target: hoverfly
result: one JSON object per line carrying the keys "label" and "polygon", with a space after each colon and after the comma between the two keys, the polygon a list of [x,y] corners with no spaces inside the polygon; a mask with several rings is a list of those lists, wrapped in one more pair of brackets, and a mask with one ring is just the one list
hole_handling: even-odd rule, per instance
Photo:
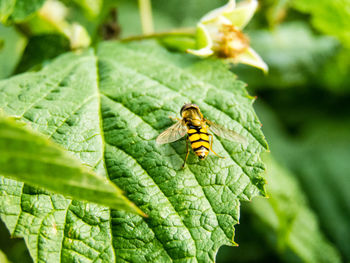
{"label": "hoverfly", "polygon": [[181,138],[187,134],[189,139],[186,141],[186,145],[187,151],[184,163],[181,168],[184,167],[189,154],[188,141],[191,143],[191,146],[195,154],[202,160],[206,158],[210,151],[214,153],[217,157],[223,158],[216,153],[212,148],[213,140],[213,135],[207,132],[209,131],[217,135],[226,139],[244,144],[246,143],[246,139],[244,137],[233,131],[225,128],[204,118],[198,106],[190,103],[185,105],[181,108],[180,113],[182,119],[176,118],[177,122],[161,133],[156,140],[157,144],[163,144],[173,142]]}

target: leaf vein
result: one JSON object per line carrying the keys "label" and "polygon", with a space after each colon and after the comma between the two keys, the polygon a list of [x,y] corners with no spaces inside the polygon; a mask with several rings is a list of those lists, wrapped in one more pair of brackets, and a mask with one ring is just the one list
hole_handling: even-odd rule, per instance
{"label": "leaf vein", "polygon": [[72,200],[69,200],[69,203],[67,204],[67,208],[65,212],[64,225],[63,233],[60,249],[60,254],[59,252],[60,257],[59,262],[62,262],[62,257],[63,247],[65,236],[65,231],[67,216],[68,210],[71,204]]}
{"label": "leaf vein", "polygon": [[[153,178],[143,166],[140,162],[127,152],[125,150],[118,147],[114,145],[112,145],[106,142],[106,144],[110,145],[111,147],[115,147],[123,152],[128,156],[134,160],[143,170],[147,175],[153,182],[156,187],[157,185],[157,187],[161,194],[162,193],[168,202],[169,204],[173,209],[176,214],[179,218],[182,223],[186,228],[191,236],[192,239],[197,250],[196,241],[191,232],[189,227],[185,224],[182,218],[178,212],[177,211],[173,204],[165,193],[160,187],[154,180]],[[171,259],[173,258],[169,255],[167,250],[163,243],[158,239],[157,234],[153,231],[157,239],[161,244],[166,252]],[[149,226],[151,230],[152,228],[146,220],[143,221]],[[198,260],[194,257],[196,260],[196,261]]]}
{"label": "leaf vein", "polygon": [[[121,61],[116,61],[109,58],[103,58],[106,60],[111,62],[112,64],[117,65],[122,65],[140,75],[145,77],[158,83],[162,86],[181,94],[182,96],[187,97],[187,94],[182,92],[178,89],[173,88],[157,78],[145,74],[135,69],[130,67],[124,63],[119,62]],[[214,89],[218,88],[217,87],[211,83],[205,82],[194,75],[186,72],[181,68],[175,65],[172,65],[173,69],[174,68],[182,74],[186,76],[191,76],[191,78],[196,80],[196,81],[200,83],[205,84],[205,86],[209,86]],[[260,142],[252,132],[246,127],[237,120],[230,116],[228,117],[233,120],[239,125],[252,135],[255,140],[263,147],[266,148],[266,146]],[[203,101],[205,103],[215,108],[221,112],[227,115],[227,114],[216,107],[215,106]],[[138,54],[142,54],[143,57],[148,58],[149,58],[149,55],[142,52],[137,52]],[[206,87],[206,91],[210,90]],[[167,65],[168,68],[171,65]],[[203,84],[201,88],[203,89]]]}
{"label": "leaf vein", "polygon": [[49,136],[49,138],[53,136],[57,131],[59,128],[63,126],[66,121],[78,111],[86,104],[96,97],[96,95],[93,95],[89,97],[78,106],[64,119],[62,121]]}

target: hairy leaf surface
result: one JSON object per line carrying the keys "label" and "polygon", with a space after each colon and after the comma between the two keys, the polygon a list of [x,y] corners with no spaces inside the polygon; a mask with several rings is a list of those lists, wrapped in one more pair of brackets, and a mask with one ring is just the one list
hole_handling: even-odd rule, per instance
{"label": "hairy leaf surface", "polygon": [[104,178],[99,177],[88,168],[81,165],[76,159],[71,157],[68,153],[42,136],[9,119],[0,116],[0,174],[36,186],[54,191],[76,199],[90,201],[114,208],[142,214],[134,205],[123,196],[122,191],[109,181]]}
{"label": "hairy leaf surface", "polygon": [[[239,221],[239,200],[248,200],[257,195],[265,195],[264,187],[265,181],[261,176],[264,168],[259,156],[267,147],[259,122],[252,108],[252,98],[247,95],[244,83],[237,81],[226,65],[214,60],[200,60],[188,55],[175,55],[152,43],[124,44],[109,42],[100,45],[95,55],[92,51],[79,54],[67,53],[39,72],[20,75],[0,83],[0,106],[6,113],[18,116],[74,154],[84,163],[109,177],[139,207],[150,217],[146,218],[126,212],[111,210],[76,201],[71,201],[38,189],[33,189],[11,180],[3,180],[1,202],[11,203],[12,211],[2,211],[2,218],[13,233],[25,237],[33,258],[39,261],[44,259],[44,254],[57,248],[50,256],[57,261],[77,261],[86,262],[101,259],[105,261],[134,262],[213,262],[217,251],[222,244],[233,245],[234,225]],[[201,162],[194,154],[190,154],[186,168],[180,169],[185,156],[186,144],[184,139],[162,146],[156,145],[155,139],[160,132],[172,124],[168,116],[178,117],[180,108],[187,102],[197,103],[207,118],[236,131],[246,137],[248,142],[246,146],[216,138],[215,151],[227,158],[222,160],[213,155]],[[53,234],[52,227],[53,221],[56,226],[57,234]],[[36,228],[27,224],[34,220]],[[29,238],[40,242],[28,242]]]}
{"label": "hairy leaf surface", "polygon": [[[81,54],[68,54],[58,59],[38,73],[28,73],[0,82],[0,104],[5,113],[19,117],[33,128],[50,138],[74,155],[85,165],[94,168],[96,172],[102,175],[107,175],[103,163],[103,141],[101,133],[99,112],[100,108],[97,80],[96,59],[92,51]],[[34,262],[70,262],[76,260],[85,261],[96,258],[109,259],[114,257],[114,251],[110,242],[111,237],[110,228],[110,212],[108,208],[64,198],[63,196],[25,185],[19,182],[3,178],[0,185],[1,201],[1,217],[14,236],[23,236],[26,242]]]}

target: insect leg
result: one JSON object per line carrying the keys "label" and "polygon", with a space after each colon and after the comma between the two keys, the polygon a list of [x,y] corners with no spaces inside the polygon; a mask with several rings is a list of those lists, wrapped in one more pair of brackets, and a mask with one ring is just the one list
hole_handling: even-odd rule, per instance
{"label": "insect leg", "polygon": [[226,158],[224,157],[219,155],[212,149],[213,141],[213,135],[212,134],[208,134],[211,139],[210,142],[210,151],[211,151],[217,156],[220,158]]}
{"label": "insect leg", "polygon": [[186,139],[186,151],[187,151],[185,159],[183,164],[181,168],[183,169],[185,166],[185,164],[189,154],[188,139],[187,137]]}

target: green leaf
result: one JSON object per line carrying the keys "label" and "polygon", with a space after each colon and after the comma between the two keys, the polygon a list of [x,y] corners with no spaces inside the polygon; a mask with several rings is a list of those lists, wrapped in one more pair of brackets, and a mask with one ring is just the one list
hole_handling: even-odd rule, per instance
{"label": "green leaf", "polygon": [[30,38],[19,63],[16,69],[16,73],[24,72],[28,70],[39,69],[43,65],[59,55],[66,52],[70,50],[69,41],[65,36],[57,34],[42,34],[36,35]]}
{"label": "green leaf", "polygon": [[[344,259],[350,261],[350,224],[347,216],[350,212],[349,203],[350,197],[349,193],[350,183],[348,179],[350,148],[349,140],[350,134],[350,119],[348,114],[349,108],[346,103],[340,103],[328,94],[324,99],[326,103],[317,98],[319,102],[310,105],[305,103],[316,97],[313,91],[308,95],[303,92],[304,102],[297,93],[293,99],[291,94],[287,94],[289,100],[279,100],[279,105],[286,105],[288,110],[279,107],[278,112],[282,115],[281,119],[289,122],[289,126],[298,127],[293,120],[297,115],[297,122],[302,124],[299,132],[300,136],[292,137],[283,132],[283,126],[277,120],[276,116],[260,105],[256,105],[264,124],[264,131],[271,145],[271,151],[278,162],[282,163],[291,170],[302,186],[305,194],[318,217],[322,230],[326,233],[329,240],[336,244]],[[335,114],[331,114],[330,100],[338,108]],[[294,109],[289,105],[294,105]],[[324,109],[328,110],[322,113]]]}
{"label": "green leaf", "polygon": [[343,94],[345,93],[349,93],[350,89],[350,81],[349,77],[350,71],[350,49],[343,48],[334,55],[332,57],[321,69],[320,75],[320,82],[322,82],[325,88],[335,93]]}
{"label": "green leaf", "polygon": [[[348,173],[350,166],[348,159],[350,155],[350,144],[348,139],[350,135],[350,118],[345,118],[341,120],[319,120],[309,124],[305,129],[305,139],[299,142],[300,149],[294,148],[289,161],[298,163],[298,166],[293,168],[298,172],[300,181],[302,182],[313,206],[320,217],[321,222],[326,232],[344,255],[346,260],[350,261],[350,224],[348,218],[350,212],[350,208],[349,204],[350,196],[349,192],[350,184]],[[313,163],[313,166],[309,166],[308,163]],[[304,158],[300,158],[300,152]]]}
{"label": "green leaf", "polygon": [[101,11],[102,6],[103,4],[103,0],[73,0],[74,3],[80,7],[86,12],[88,16],[92,18],[96,18],[99,14]]}
{"label": "green leaf", "polygon": [[23,35],[16,31],[14,27],[6,27],[0,24],[0,35],[3,41],[3,46],[0,50],[0,79],[8,77],[12,74],[16,66],[19,61],[27,43],[27,39]]}
{"label": "green leaf", "polygon": [[0,220],[0,237],[1,235],[0,243],[0,247],[2,251],[6,256],[9,261],[15,263],[15,262],[28,263],[33,263],[33,261],[29,254],[28,250],[25,243],[23,239],[15,238],[17,239],[15,239],[11,237],[9,232],[4,223]]}
{"label": "green leaf", "polygon": [[350,23],[349,2],[346,0],[335,0],[331,1],[325,0],[295,0],[291,2],[292,6],[298,10],[304,13],[311,14],[312,18],[312,23],[319,31],[324,33],[330,35],[334,36],[340,40],[345,46],[350,47],[350,35],[348,32],[348,28],[350,28]]}
{"label": "green leaf", "polygon": [[7,258],[5,254],[0,250],[0,262],[5,263],[11,263]]}
{"label": "green leaf", "polygon": [[248,206],[259,228],[264,234],[266,240],[270,242],[271,247],[275,248],[280,255],[288,261],[291,256],[290,250],[299,258],[301,262],[330,262],[328,263],[342,262],[338,251],[325,237],[321,231],[317,217],[311,209],[306,201],[306,197],[294,175],[282,167],[270,156],[265,156],[264,160],[267,166],[267,178],[269,182],[267,189],[270,198],[256,200]]}
{"label": "green leaf", "polygon": [[6,22],[7,19],[13,11],[13,10],[15,6],[16,1],[14,0],[1,0],[0,3],[0,22],[2,23]]}
{"label": "green leaf", "polygon": [[214,9],[222,6],[228,2],[227,0],[195,0],[189,1],[183,0],[171,1],[153,0],[152,5],[155,11],[155,17],[158,14],[162,14],[172,25],[172,27],[182,27],[195,26],[202,16]]}
{"label": "green leaf", "polygon": [[[96,55],[91,51],[80,54],[69,53],[60,57],[38,73],[27,73],[0,83],[0,105],[7,114],[20,116],[35,129],[49,136],[63,147],[74,154],[84,163],[105,174],[126,193],[127,197],[147,214],[148,218],[69,200],[8,180],[3,181],[1,185],[1,215],[11,232],[18,236],[24,236],[34,260],[43,260],[49,251],[51,259],[56,262],[96,260],[100,257],[104,262],[125,261],[139,262],[198,261],[214,261],[217,250],[222,244],[233,245],[234,227],[238,220],[240,200],[249,200],[258,195],[265,195],[265,181],[261,174],[265,168],[259,156],[267,147],[259,122],[252,107],[253,99],[247,95],[244,83],[238,81],[225,64],[215,60],[200,60],[188,55],[173,54],[152,43],[125,44],[107,42],[100,45]],[[155,139],[158,134],[173,123],[167,116],[178,116],[183,103],[190,101],[199,105],[205,117],[234,130],[247,138],[248,144],[244,146],[217,138],[214,145],[216,152],[228,158],[222,160],[212,154],[202,163],[194,154],[190,155],[185,169],[180,169],[186,153],[186,144],[183,139],[171,144],[156,146]]]}
{"label": "green leaf", "polygon": [[[168,1],[158,0],[152,0],[152,7],[155,30],[157,32],[166,31],[181,27],[195,27],[201,17],[211,10],[219,7],[227,3],[227,0],[193,0],[189,1],[185,0]],[[118,22],[122,28],[121,35],[122,39],[129,36],[142,34],[141,24],[137,1],[123,0],[118,0]],[[114,0],[108,0],[112,2]]]}
{"label": "green leaf", "polygon": [[[120,33],[122,38],[134,35],[138,35],[142,34],[142,29],[139,10],[138,9],[138,5],[137,1],[121,0],[117,4],[118,16],[118,23],[122,29]],[[174,23],[172,19],[162,10],[158,10],[157,8],[153,8],[152,12],[154,21],[155,30],[159,32],[169,30],[174,28]],[[152,0],[152,7],[154,7],[156,3]]]}
{"label": "green leaf", "polygon": [[313,86],[317,81],[320,85],[324,85],[324,81],[318,79],[322,78],[320,71],[322,68],[335,54],[339,45],[337,40],[331,37],[315,35],[307,24],[302,22],[288,22],[275,27],[275,30],[256,30],[249,33],[251,44],[262,57],[265,62],[269,65],[269,74],[263,77],[261,73],[243,68],[235,69],[235,72],[239,75],[241,79],[249,81],[250,87],[267,88],[273,88],[280,89],[284,88],[306,86],[311,83]]}
{"label": "green leaf", "polygon": [[[106,171],[103,164],[103,141],[100,127],[99,102],[99,96],[97,82],[96,59],[91,51],[83,54],[69,54],[60,58],[38,73],[27,73],[5,81],[0,82],[0,104],[6,114],[17,116],[22,116],[21,119],[29,123],[32,128],[50,137],[64,148],[68,150],[87,166],[95,167],[96,172],[104,175]],[[110,221],[110,212],[108,208],[64,198],[63,196],[29,186],[19,182],[2,178],[0,186],[0,207],[1,217],[13,236],[24,238],[30,253],[34,261],[68,262],[74,259],[84,261],[88,258],[114,258],[114,253],[111,242]]]}
{"label": "green leaf", "polygon": [[0,174],[39,187],[63,194],[72,198],[94,202],[116,209],[126,210],[132,212],[142,214],[134,205],[123,196],[122,191],[109,181],[103,178],[99,177],[88,168],[79,163],[75,158],[73,158],[65,151],[42,136],[27,129],[6,118],[0,117]]}
{"label": "green leaf", "polygon": [[0,3],[0,22],[5,24],[8,20],[12,22],[20,22],[24,20],[29,16],[35,12],[44,4],[45,0],[1,0]]}
{"label": "green leaf", "polygon": [[249,82],[249,89],[268,89],[305,88],[310,89],[310,87],[329,90],[333,93],[343,94],[349,92],[350,80],[348,77],[350,73],[350,54],[349,49],[342,47],[338,41],[333,37],[322,35],[318,35],[312,32],[312,28],[306,23],[299,21],[294,21],[281,24],[272,30],[253,30],[249,32],[250,39],[252,44],[269,66],[269,74],[264,76],[259,72],[246,67],[235,67],[234,72],[243,80]]}

